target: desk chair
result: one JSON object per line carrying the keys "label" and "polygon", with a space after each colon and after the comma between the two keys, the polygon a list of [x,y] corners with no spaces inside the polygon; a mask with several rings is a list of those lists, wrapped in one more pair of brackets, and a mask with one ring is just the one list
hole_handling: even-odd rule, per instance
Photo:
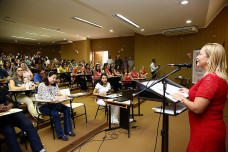
{"label": "desk chair", "polygon": [[[108,108],[107,105],[105,106],[98,105],[98,106],[95,116],[95,120],[97,116],[99,110],[105,110],[105,115],[108,115]],[[95,99],[95,103],[97,99],[97,98],[96,96]],[[107,122],[108,120],[108,116],[107,117]]]}
{"label": "desk chair", "polygon": [[[85,115],[86,122],[87,124],[87,116],[86,107],[84,103],[72,103],[74,99],[73,97],[72,101],[71,99],[69,104],[64,104],[68,107],[71,108],[71,118],[73,121],[74,127],[75,129],[75,123],[74,119],[81,116]],[[83,106],[84,108],[84,113],[77,115],[77,114],[74,116],[73,110],[77,108],[81,107]],[[70,96],[70,89],[61,89],[60,91],[62,94]]]}

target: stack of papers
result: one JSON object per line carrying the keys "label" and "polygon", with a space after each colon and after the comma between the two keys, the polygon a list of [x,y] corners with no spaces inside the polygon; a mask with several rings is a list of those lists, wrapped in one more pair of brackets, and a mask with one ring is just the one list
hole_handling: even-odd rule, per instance
{"label": "stack of papers", "polygon": [[[174,115],[174,105],[167,105],[165,108],[165,113],[167,114]],[[184,111],[185,109],[186,111],[186,107],[184,106],[183,106],[176,105],[176,113],[178,114]],[[162,113],[163,113],[163,108],[161,107],[154,107],[156,108],[152,108],[155,112]]]}
{"label": "stack of papers", "polygon": [[[172,101],[174,102],[178,102],[178,100],[174,99],[171,95],[175,93],[179,93],[186,97],[186,98],[188,97],[188,93],[183,93],[179,92],[180,88],[177,87],[169,84],[167,84],[166,92],[165,94],[166,98],[167,98]],[[164,92],[163,89],[163,85],[161,81],[160,83],[158,83],[155,85],[151,87],[150,88],[150,89],[159,94],[163,96]],[[153,81],[148,82],[150,83],[146,82],[141,83],[146,86],[150,86],[150,85],[155,82]]]}
{"label": "stack of papers", "polygon": [[10,109],[9,111],[5,112],[1,112],[0,115],[1,116],[7,115],[19,112],[24,111],[22,109],[14,108]]}

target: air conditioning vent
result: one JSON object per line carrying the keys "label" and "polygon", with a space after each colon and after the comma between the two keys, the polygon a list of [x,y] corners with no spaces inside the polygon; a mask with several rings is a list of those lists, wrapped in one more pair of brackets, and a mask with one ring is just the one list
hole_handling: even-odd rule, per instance
{"label": "air conditioning vent", "polygon": [[64,41],[59,41],[56,43],[61,44],[69,44],[74,42],[71,40],[62,40]]}
{"label": "air conditioning vent", "polygon": [[167,36],[179,35],[184,34],[197,33],[198,32],[198,28],[195,26],[188,26],[186,27],[182,27],[170,29],[163,30],[162,34],[166,35]]}

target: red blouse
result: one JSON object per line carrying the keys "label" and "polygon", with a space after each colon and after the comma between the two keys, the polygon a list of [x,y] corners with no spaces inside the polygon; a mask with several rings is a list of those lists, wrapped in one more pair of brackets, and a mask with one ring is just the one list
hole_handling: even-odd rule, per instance
{"label": "red blouse", "polygon": [[226,81],[220,78],[214,73],[212,74],[208,74],[194,85],[189,91],[189,97],[190,101],[194,102],[195,97],[201,97],[209,99],[210,103],[205,111],[201,114],[196,114],[190,111],[189,110],[189,115],[190,129],[191,129],[189,145],[188,144],[187,152],[226,152],[225,142],[226,134],[226,129],[225,124],[223,118],[223,111],[225,104],[227,96],[227,85]]}
{"label": "red blouse", "polygon": [[133,72],[132,70],[131,74],[132,78],[138,78],[138,73],[137,72]]}

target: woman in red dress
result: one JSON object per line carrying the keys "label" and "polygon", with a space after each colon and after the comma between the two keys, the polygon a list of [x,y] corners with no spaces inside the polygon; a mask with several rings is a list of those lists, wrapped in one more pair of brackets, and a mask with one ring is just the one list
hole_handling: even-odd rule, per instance
{"label": "woman in red dress", "polygon": [[180,89],[180,91],[189,93],[189,100],[180,94],[173,94],[173,97],[182,102],[189,110],[189,115],[190,129],[191,129],[189,145],[188,144],[187,152],[225,152],[226,150],[225,142],[226,136],[226,129],[223,117],[223,111],[227,97],[227,85],[228,79],[227,74],[225,68],[225,60],[226,56],[225,51],[222,45],[215,43],[211,43],[205,45],[201,50],[199,55],[197,57],[197,67],[202,68],[206,72],[204,77],[193,86],[190,90],[186,89]]}

